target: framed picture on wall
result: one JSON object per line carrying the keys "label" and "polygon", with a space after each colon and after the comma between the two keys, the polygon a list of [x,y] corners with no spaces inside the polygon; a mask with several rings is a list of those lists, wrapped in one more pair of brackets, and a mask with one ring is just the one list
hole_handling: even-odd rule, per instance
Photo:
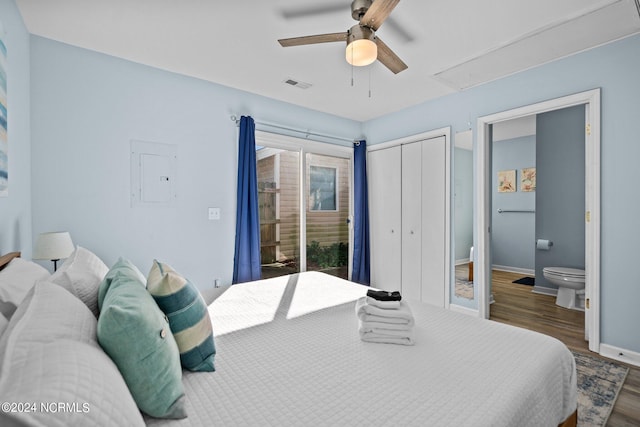
{"label": "framed picture on wall", "polygon": [[516,192],[516,170],[507,170],[503,171],[498,171],[498,192],[502,193],[505,192]]}
{"label": "framed picture on wall", "polygon": [[536,187],[536,170],[535,166],[530,168],[523,168],[521,171],[521,191],[526,192],[531,192],[535,191]]}

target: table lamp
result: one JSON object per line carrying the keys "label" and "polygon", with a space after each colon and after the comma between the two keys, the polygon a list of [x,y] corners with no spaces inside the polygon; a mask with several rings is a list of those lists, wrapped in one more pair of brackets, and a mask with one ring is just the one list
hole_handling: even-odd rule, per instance
{"label": "table lamp", "polygon": [[42,260],[51,260],[54,264],[54,272],[57,270],[57,263],[60,259],[67,258],[75,249],[70,236],[69,232],[48,232],[46,233],[42,233],[38,236],[33,255],[33,259]]}

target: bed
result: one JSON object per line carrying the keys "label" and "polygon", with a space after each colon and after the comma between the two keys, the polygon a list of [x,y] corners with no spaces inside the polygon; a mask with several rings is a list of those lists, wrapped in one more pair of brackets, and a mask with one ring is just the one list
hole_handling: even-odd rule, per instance
{"label": "bed", "polygon": [[[413,301],[407,301],[415,318],[415,345],[409,346],[364,342],[359,339],[355,303],[369,288],[319,272],[308,272],[231,286],[206,307],[215,333],[216,372],[182,372],[187,417],[179,420],[160,419],[142,415],[143,424],[154,426],[318,425],[337,426],[371,425],[514,426],[575,426],[577,418],[576,365],[571,352],[558,340],[538,333],[468,316]],[[140,421],[128,405],[124,410],[118,406],[129,396],[93,383],[102,381],[92,374],[80,387],[82,401],[75,412],[39,413],[0,412],[0,425],[53,425],[86,424],[88,417],[97,417],[93,422],[104,425],[124,422],[133,426]],[[77,402],[72,390],[52,391],[44,397],[28,395],[32,387],[23,387],[19,393],[15,391],[16,380],[27,378],[17,373],[19,366],[7,367],[6,345],[25,336],[6,338],[11,331],[12,318],[0,341],[0,399],[4,401],[45,399]],[[52,299],[52,287],[38,284],[33,298]],[[100,348],[90,341],[85,350],[93,355]],[[103,381],[111,381],[112,375],[105,375]],[[58,332],[46,331],[47,338]]]}

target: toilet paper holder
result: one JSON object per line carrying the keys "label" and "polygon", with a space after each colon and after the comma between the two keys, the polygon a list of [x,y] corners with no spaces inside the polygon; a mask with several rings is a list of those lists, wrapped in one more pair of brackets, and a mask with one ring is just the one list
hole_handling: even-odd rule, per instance
{"label": "toilet paper holder", "polygon": [[553,246],[553,242],[549,240],[543,239],[537,239],[535,243],[536,245],[536,249],[541,250],[548,250]]}

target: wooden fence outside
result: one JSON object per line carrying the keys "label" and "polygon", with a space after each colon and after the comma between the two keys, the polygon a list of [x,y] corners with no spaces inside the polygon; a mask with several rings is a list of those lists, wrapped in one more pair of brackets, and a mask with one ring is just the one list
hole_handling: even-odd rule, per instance
{"label": "wooden fence outside", "polygon": [[[279,261],[295,259],[299,258],[299,208],[300,202],[299,181],[299,152],[280,151],[272,155],[258,160],[259,197],[263,264]],[[350,181],[349,160],[321,155],[307,154],[306,187],[304,193],[306,198],[307,245],[316,240],[323,247],[338,243],[348,244],[349,238],[348,220],[350,199],[349,194]],[[312,166],[327,168],[336,168],[337,210],[314,210],[309,207],[312,202],[310,191],[310,170]]]}

